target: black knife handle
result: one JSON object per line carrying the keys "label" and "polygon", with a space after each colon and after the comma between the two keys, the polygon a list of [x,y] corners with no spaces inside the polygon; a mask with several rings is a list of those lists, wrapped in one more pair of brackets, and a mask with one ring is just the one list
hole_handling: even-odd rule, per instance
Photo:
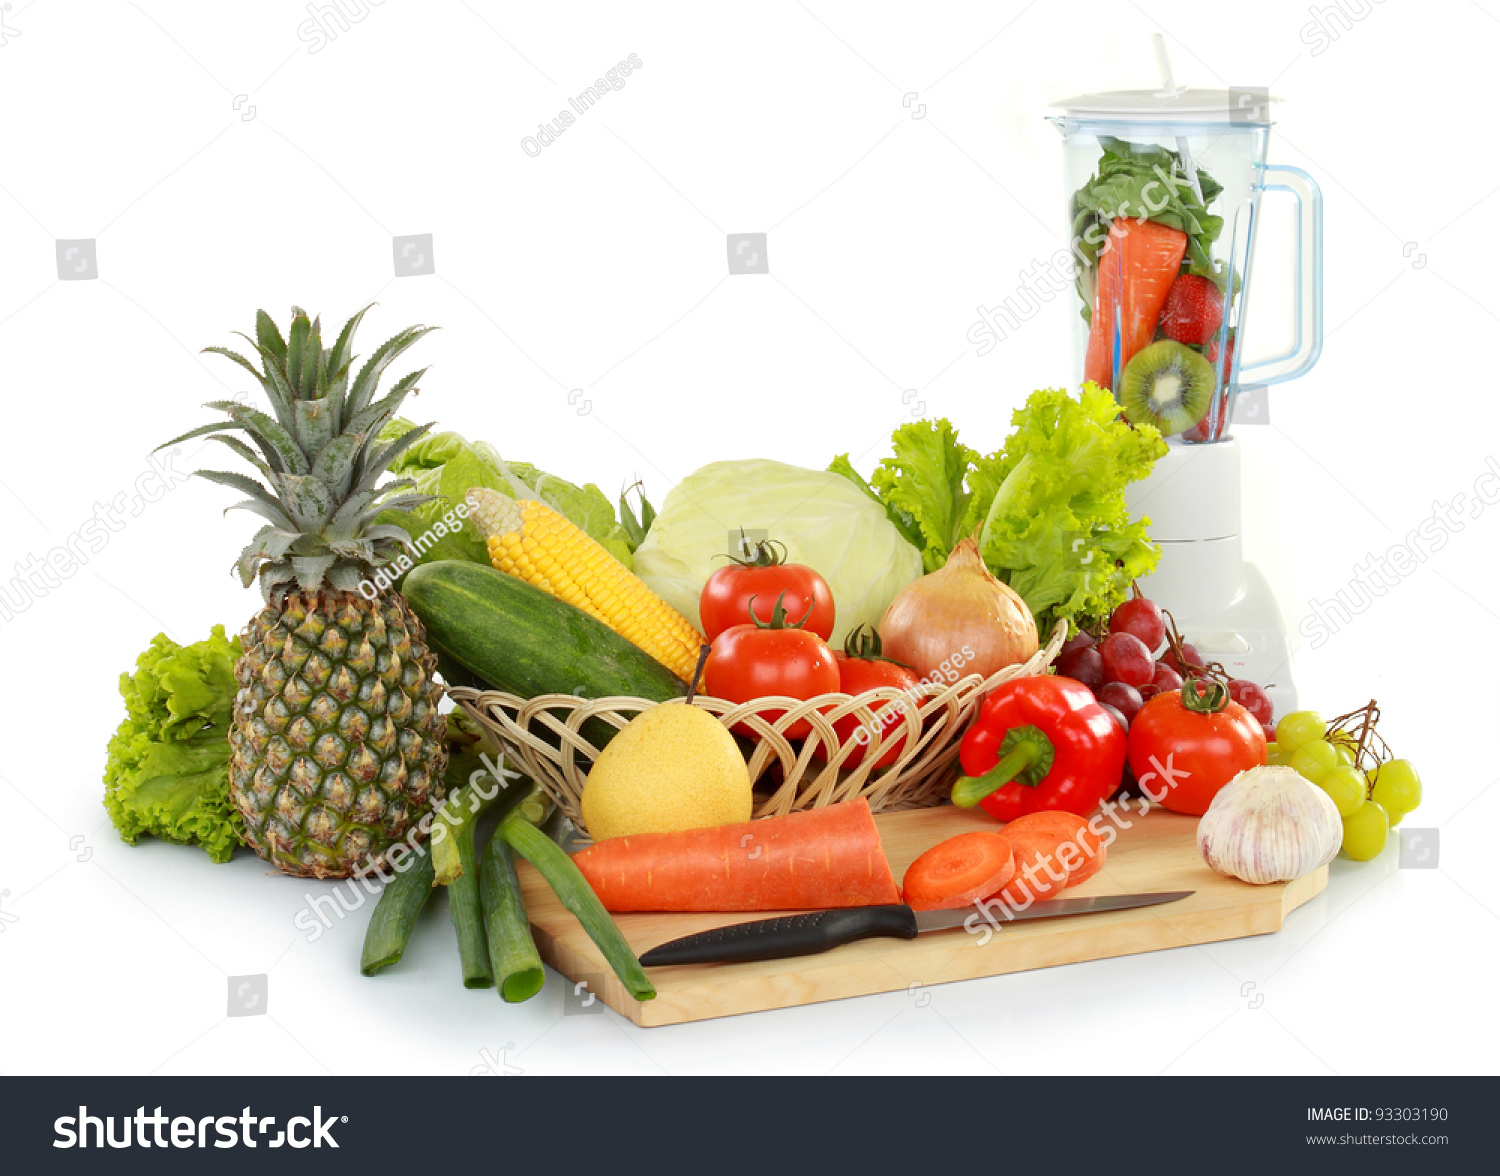
{"label": "black knife handle", "polygon": [[909,906],[896,904],[815,911],[725,926],[674,940],[647,951],[639,960],[643,966],[656,966],[705,963],[734,963],[783,958],[820,953],[845,943],[871,937],[916,938],[918,931],[915,914]]}

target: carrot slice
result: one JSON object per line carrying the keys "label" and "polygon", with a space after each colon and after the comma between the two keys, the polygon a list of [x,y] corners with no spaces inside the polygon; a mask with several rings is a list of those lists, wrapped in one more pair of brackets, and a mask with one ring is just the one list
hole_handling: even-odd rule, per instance
{"label": "carrot slice", "polygon": [[1184,232],[1156,222],[1121,218],[1113,220],[1111,231],[1099,254],[1095,305],[1092,312],[1085,364],[1085,378],[1113,391],[1116,305],[1120,316],[1120,365],[1121,369],[1154,338],[1169,290],[1178,275],[1188,239]]}
{"label": "carrot slice", "polygon": [[1057,841],[1053,832],[1017,827],[1018,821],[1004,826],[999,835],[1011,844],[1017,874],[992,897],[1022,909],[1034,902],[1056,897],[1068,883],[1068,871],[1058,862],[1055,851]]}
{"label": "carrot slice", "polygon": [[1066,886],[1070,888],[1090,878],[1102,868],[1106,859],[1106,846],[1101,836],[1090,829],[1088,819],[1065,811],[1044,810],[1026,814],[1004,826],[1004,833],[1009,834],[1014,830],[1037,836],[1052,836],[1053,844],[1050,852],[1060,866],[1067,869],[1069,874]]}
{"label": "carrot slice", "polygon": [[572,859],[609,911],[720,912],[809,909],[890,904],[901,901],[867,800],[861,799],[807,811],[717,827],[607,839],[582,850]]}
{"label": "carrot slice", "polygon": [[958,835],[933,846],[918,857],[907,870],[903,882],[903,900],[915,910],[930,910],[962,907],[993,895],[1013,877],[1016,871],[1012,847],[998,832],[978,831]]}

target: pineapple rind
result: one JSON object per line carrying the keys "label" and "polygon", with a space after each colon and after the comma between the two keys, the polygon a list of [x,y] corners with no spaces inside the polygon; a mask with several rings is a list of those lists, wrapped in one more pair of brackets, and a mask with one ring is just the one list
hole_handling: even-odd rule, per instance
{"label": "pineapple rind", "polygon": [[[390,847],[405,838],[429,804],[442,799],[447,756],[435,654],[426,645],[420,621],[397,593],[372,602],[352,593],[294,591],[253,618],[242,635],[244,653],[236,664],[237,694],[231,731],[230,793],[245,823],[246,842],[261,856],[287,873],[318,878],[340,878],[383,870]],[[354,651],[335,669],[327,653],[332,648]]]}

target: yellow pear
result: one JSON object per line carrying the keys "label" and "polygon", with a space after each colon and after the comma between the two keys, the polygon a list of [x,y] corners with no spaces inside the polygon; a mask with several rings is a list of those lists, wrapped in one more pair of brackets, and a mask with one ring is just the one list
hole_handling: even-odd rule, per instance
{"label": "yellow pear", "polygon": [[659,705],[638,715],[609,742],[589,772],[581,799],[582,816],[589,835],[596,841],[621,836],[692,829],[747,821],[751,818],[752,792],[747,766],[731,734],[714,715],[688,703]]}

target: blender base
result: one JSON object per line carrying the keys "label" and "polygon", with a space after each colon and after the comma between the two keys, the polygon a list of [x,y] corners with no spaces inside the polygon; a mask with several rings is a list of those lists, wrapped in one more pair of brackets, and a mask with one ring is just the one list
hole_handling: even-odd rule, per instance
{"label": "blender base", "polygon": [[1297,692],[1292,673],[1291,646],[1279,608],[1264,575],[1254,563],[1241,562],[1239,588],[1228,604],[1207,615],[1194,611],[1191,593],[1174,592],[1170,584],[1162,582],[1164,571],[1170,580],[1175,556],[1188,554],[1174,549],[1200,544],[1163,543],[1162,563],[1157,572],[1141,581],[1141,591],[1170,612],[1185,640],[1194,645],[1207,661],[1220,662],[1231,675],[1253,681],[1265,688],[1278,717],[1297,709]]}
{"label": "blender base", "polygon": [[1134,511],[1152,519],[1150,531],[1163,552],[1156,571],[1140,581],[1141,592],[1172,613],[1183,638],[1196,646],[1206,660],[1220,662],[1232,676],[1247,678],[1266,689],[1278,716],[1296,709],[1297,695],[1292,676],[1291,647],[1284,621],[1264,574],[1242,556],[1240,449],[1232,436],[1217,443],[1190,445],[1175,440],[1145,480],[1126,489],[1126,499]]}

